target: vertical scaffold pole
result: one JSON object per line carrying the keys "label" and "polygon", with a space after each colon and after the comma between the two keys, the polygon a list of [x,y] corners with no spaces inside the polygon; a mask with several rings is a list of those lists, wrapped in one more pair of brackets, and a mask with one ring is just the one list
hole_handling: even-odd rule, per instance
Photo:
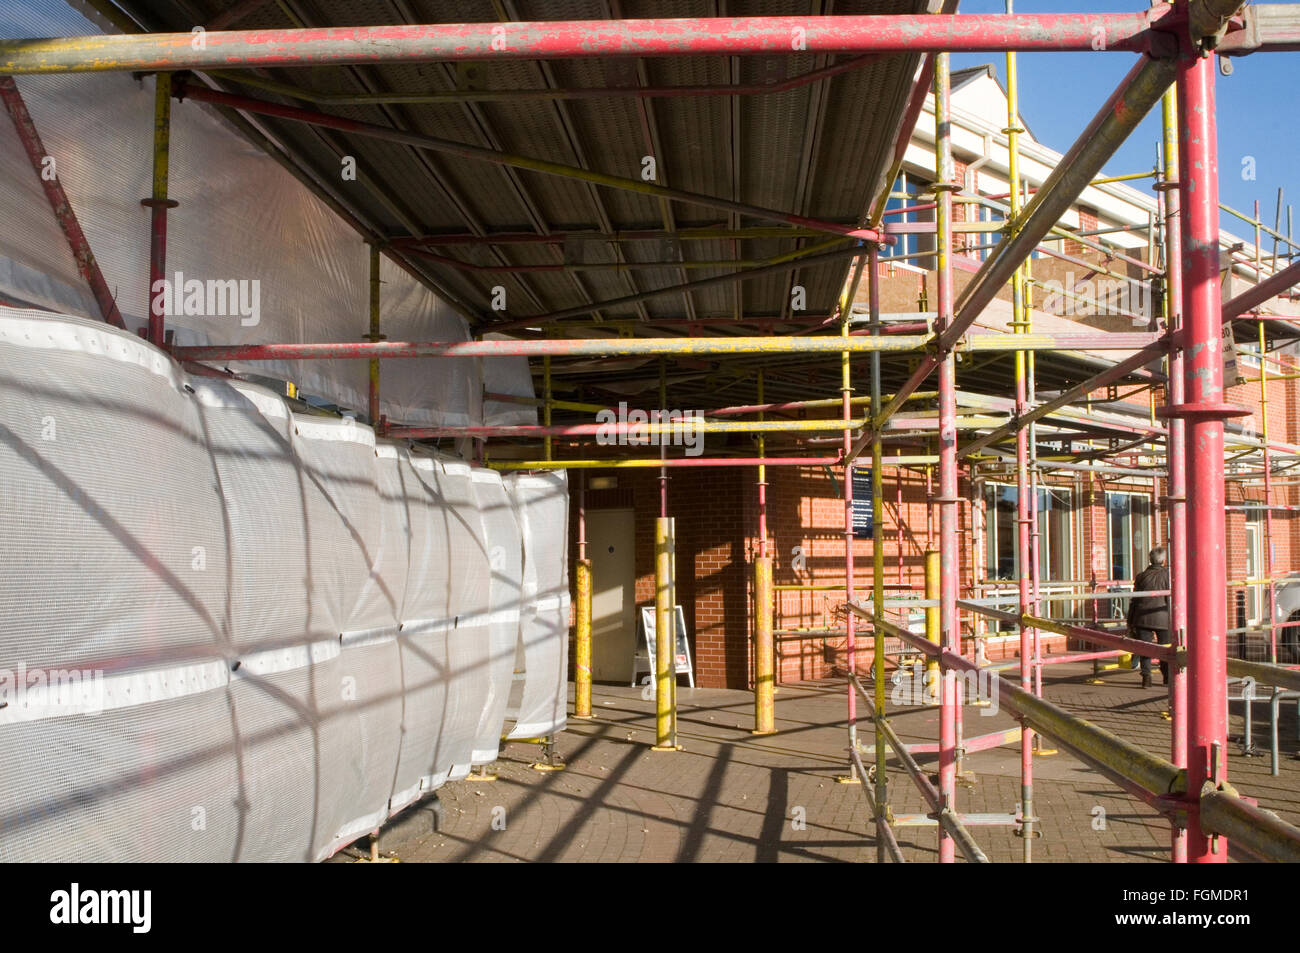
{"label": "vertical scaffold pole", "polygon": [[1215,112],[1215,56],[1185,49],[1176,80],[1180,128],[1180,181],[1183,292],[1185,309],[1183,338],[1185,403],[1175,411],[1186,419],[1186,436],[1190,457],[1187,472],[1187,550],[1197,556],[1188,560],[1187,658],[1188,662],[1188,860],[1194,862],[1225,862],[1228,845],[1202,831],[1198,801],[1205,786],[1227,781],[1226,624],[1226,579],[1224,461],[1224,419],[1241,413],[1224,405],[1221,342],[1222,320],[1219,254],[1217,139]]}
{"label": "vertical scaffold pole", "polygon": [[[1185,420],[1173,416],[1169,421],[1167,457],[1170,529],[1171,599],[1171,636],[1174,646],[1184,646],[1187,632],[1187,565],[1186,456]],[[1178,187],[1179,165],[1176,92],[1171,88],[1164,96],[1162,104],[1163,142],[1163,173],[1162,190],[1165,219],[1163,229],[1166,285],[1165,306],[1167,325],[1171,332],[1181,331],[1183,324],[1182,262]],[[1187,767],[1187,684],[1185,668],[1170,660],[1169,695],[1171,723],[1171,762],[1179,767]],[[1170,407],[1180,406],[1184,399],[1183,351],[1175,345],[1170,348],[1166,404]],[[1187,833],[1176,823],[1171,823],[1171,860],[1177,864],[1187,861]]]}
{"label": "vertical scaffold pole", "polygon": [[[1030,571],[1031,554],[1027,430],[1022,426],[1016,430],[1017,523],[1017,547],[1019,611],[1022,616],[1031,610]],[[1021,187],[1018,164],[1018,136],[1021,131],[1018,109],[1017,62],[1015,52],[1007,52],[1006,57],[1008,100],[1009,219],[1014,222],[1021,212]],[[1032,843],[1035,832],[1032,788],[1034,733],[1027,725],[1021,731],[1021,818],[1022,856],[1025,863],[1032,862]],[[1020,665],[1021,689],[1033,692],[1034,631],[1021,625],[1020,630]],[[1012,278],[1013,333],[1025,332],[1025,300],[1024,271],[1022,266],[1017,268]],[[1015,352],[1016,414],[1020,418],[1027,410],[1027,353],[1019,349]],[[1013,0],[1006,0],[1006,13],[1013,13]]]}
{"label": "vertical scaffold pole", "polygon": [[[1267,387],[1267,373],[1264,360],[1265,341],[1264,322],[1260,321],[1259,328],[1261,402],[1261,425],[1263,444],[1265,502],[1267,508],[1265,514],[1266,521],[1265,534],[1268,543],[1269,611],[1269,663],[1277,664],[1277,624],[1276,585],[1274,579],[1274,555],[1272,522],[1271,463],[1268,428]],[[1254,201],[1254,268],[1256,284],[1263,280],[1261,261],[1261,227],[1259,201]]]}
{"label": "vertical scaffold pole", "polygon": [[659,517],[655,525],[655,592],[656,626],[655,678],[656,688],[656,738],[655,751],[676,751],[676,703],[675,698],[676,678],[674,653],[675,645],[674,617],[671,582],[674,539],[671,518]]}
{"label": "vertical scaffold pole", "polygon": [[[552,402],[553,398],[551,366],[551,356],[546,354],[543,358],[544,393],[543,422],[548,429],[552,423]],[[544,440],[544,448],[545,458],[548,462],[553,459],[553,440],[549,433]]]}
{"label": "vertical scaffold pole", "polygon": [[[758,551],[754,566],[754,614],[755,724],[752,733],[762,735],[775,733],[774,709],[775,681],[775,650],[773,624],[774,599],[772,559],[768,552],[766,508],[766,466],[761,464],[757,467]],[[763,372],[760,368],[757,373],[757,403],[761,406],[764,402]],[[758,451],[760,459],[765,458],[765,440],[761,432],[758,437]],[[763,419],[761,410],[758,416]]]}
{"label": "vertical scaffold pole", "polygon": [[[370,243],[369,248],[369,329],[368,340],[374,342],[382,340],[380,321],[381,286],[380,275],[380,250],[377,243]],[[378,428],[380,421],[380,361],[372,358],[368,363],[369,378],[368,401],[369,420],[372,426]]]}
{"label": "vertical scaffold pole", "polygon": [[156,346],[163,347],[165,340],[165,309],[154,308],[155,290],[166,276],[167,211],[179,203],[168,198],[171,100],[171,73],[155,73],[155,93],[152,188],[151,197],[140,202],[151,210],[149,293],[148,340]]}
{"label": "vertical scaffold pole", "polygon": [[1262,442],[1265,538],[1265,569],[1268,580],[1267,587],[1267,613],[1269,637],[1269,662],[1276,665],[1277,617],[1273,535],[1272,485],[1269,425],[1268,376],[1266,361],[1266,344],[1265,321],[1258,321],[1258,336],[1260,359],[1260,426]]}
{"label": "vertical scaffold pole", "polygon": [[579,482],[577,525],[578,533],[578,557],[576,569],[575,642],[575,694],[574,717],[583,719],[592,718],[592,656],[591,633],[593,588],[591,562],[587,556],[586,521],[585,505],[586,499],[586,471],[580,471]]}
{"label": "vertical scaffold pole", "polygon": [[[959,652],[957,605],[958,549],[957,541],[958,489],[956,442],[955,356],[949,351],[943,355],[938,370],[939,456],[939,498],[939,509],[940,597],[940,634],[942,647],[949,652]],[[936,134],[936,173],[937,329],[944,330],[953,318],[952,236],[952,193],[955,188],[951,143],[949,55],[943,52],[935,57],[934,87]],[[940,709],[939,777],[941,809],[955,813],[956,751],[956,672],[946,666],[941,670]],[[939,826],[939,859],[942,864],[955,862],[955,843],[944,827]]]}
{"label": "vertical scaffold pole", "polygon": [[[986,540],[987,536],[986,507],[983,482],[972,473],[970,483],[971,514],[973,543],[971,548],[972,554],[972,598],[980,598],[984,591],[980,584],[982,574],[985,570],[987,558]],[[983,616],[975,615],[973,619],[974,658],[977,665],[986,665],[985,639],[988,629],[987,621]]]}
{"label": "vertical scaffold pole", "polygon": [[[941,564],[939,552],[931,550],[925,552],[923,557],[924,571],[924,596],[927,601],[939,602],[941,598]],[[924,698],[926,704],[937,704],[940,699],[939,687],[941,683],[940,665],[937,659],[927,658],[924,671]],[[924,613],[926,639],[936,645],[942,645],[940,610],[939,605],[925,607]]]}
{"label": "vertical scaffold pole", "polygon": [[[871,484],[872,502],[873,618],[884,618],[884,554],[882,421],[876,420],[883,407],[881,391],[879,353],[872,352],[870,391],[873,425]],[[877,720],[875,742],[875,794],[878,816],[883,824],[890,816],[887,780],[887,745],[882,723],[887,717],[885,679],[885,638],[878,629],[873,635],[873,669],[874,703]],[[873,243],[869,247],[867,265],[869,271],[868,280],[870,329],[873,337],[881,334],[879,288],[879,246]],[[883,860],[885,851],[882,839],[878,838],[878,860]]]}

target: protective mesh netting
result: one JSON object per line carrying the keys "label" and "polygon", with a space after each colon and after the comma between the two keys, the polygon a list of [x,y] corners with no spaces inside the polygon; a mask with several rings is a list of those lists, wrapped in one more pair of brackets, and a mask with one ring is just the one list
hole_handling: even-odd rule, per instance
{"label": "protective mesh netting", "polygon": [[514,473],[505,478],[507,492],[513,504],[523,543],[522,599],[519,631],[520,653],[527,674],[510,738],[540,737],[564,729],[566,722],[569,599],[568,588],[568,499],[566,475],[562,470],[540,473]]}
{"label": "protective mesh netting", "polygon": [[349,420],[294,413],[279,395],[254,385],[216,377],[193,377],[136,336],[81,318],[0,307],[0,703],[0,860],[310,860],[323,858],[446,781],[496,757],[520,643],[527,670],[515,735],[547,734],[564,727],[567,656],[567,493],[563,475],[502,477],[455,459],[376,439],[372,429]]}

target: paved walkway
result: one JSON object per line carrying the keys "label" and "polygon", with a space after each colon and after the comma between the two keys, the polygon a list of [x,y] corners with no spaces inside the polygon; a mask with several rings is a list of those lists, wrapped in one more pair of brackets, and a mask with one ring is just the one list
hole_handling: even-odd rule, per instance
{"label": "paved walkway", "polygon": [[[809,682],[782,686],[777,697],[778,735],[752,737],[752,700],[748,692],[679,688],[679,753],[653,753],[653,704],[628,687],[596,686],[593,721],[572,721],[557,744],[569,767],[564,772],[540,773],[529,768],[539,749],[512,743],[502,753],[495,782],[452,782],[441,789],[442,829],[433,833],[429,811],[414,810],[384,831],[382,851],[407,862],[508,861],[675,861],[680,862],[875,861],[875,847],[862,788],[835,781],[845,773],[844,692],[841,682]],[[1067,754],[1036,755],[1035,798],[1043,833],[1033,844],[1034,861],[1167,861],[1169,828],[1155,813]],[[1161,717],[1163,690],[1140,690],[1136,671],[1108,675],[1102,685],[1088,684],[1086,664],[1049,667],[1044,690],[1048,699],[1166,757],[1170,723]],[[1300,823],[1300,772],[1294,704],[1282,721],[1282,775],[1271,778],[1267,754],[1245,759],[1232,744],[1229,773],[1236,787],[1294,823]],[[1019,799],[1019,743],[967,757],[968,782],[958,788],[958,808],[964,812],[1012,814]],[[894,725],[908,742],[934,741],[938,731],[936,709],[891,708]],[[1020,861],[1024,844],[1009,827],[974,827],[974,838],[994,861]],[[900,828],[899,840],[909,861],[936,860],[934,828]],[[891,797],[895,814],[924,812],[921,798],[899,767],[891,765]],[[987,718],[970,706],[964,710],[967,738],[1015,725],[1005,712]],[[1255,704],[1257,742],[1267,746],[1267,702]],[[1235,702],[1230,730],[1240,735],[1242,706]],[[870,722],[862,722],[863,741],[870,743]],[[934,771],[932,754],[917,759]]]}

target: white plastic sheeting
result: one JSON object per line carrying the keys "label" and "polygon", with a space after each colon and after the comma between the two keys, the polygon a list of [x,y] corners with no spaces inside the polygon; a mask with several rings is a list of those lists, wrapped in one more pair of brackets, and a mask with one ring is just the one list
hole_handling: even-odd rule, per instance
{"label": "white plastic sheeting", "polygon": [[510,738],[542,737],[564,729],[566,724],[569,598],[568,591],[568,504],[567,475],[563,470],[537,473],[512,473],[505,478],[506,489],[514,508],[523,543],[522,599],[519,638],[525,673],[522,695]]}
{"label": "white plastic sheeting", "polygon": [[502,478],[496,471],[479,469],[473,473],[473,485],[478,512],[482,520],[489,557],[490,583],[486,695],[479,724],[475,734],[471,761],[475,763],[491,763],[499,754],[500,731],[507,707],[512,682],[520,624],[522,553],[518,524]]}
{"label": "white plastic sheeting", "polygon": [[563,727],[567,646],[566,497],[563,475],[501,477],[448,457],[410,451],[349,420],[294,413],[280,395],[253,385],[214,377],[187,377],[167,356],[128,333],[79,318],[0,307],[0,702],[0,860],[310,860],[323,858],[444,782],[496,757],[517,639],[522,642],[528,673],[517,731],[550,733]]}
{"label": "white plastic sheeting", "polygon": [[[202,282],[201,305],[166,315],[178,344],[356,342],[368,332],[369,253],[360,236],[284,169],[198,103],[175,105],[172,116],[169,196],[180,203],[168,216],[167,277]],[[149,211],[138,204],[151,190],[154,94],[152,78],[140,82],[125,73],[18,77],[16,82],[128,327],[143,326],[149,313]],[[99,317],[26,154],[7,116],[0,114],[0,166],[8,172],[0,198],[0,297],[74,314]],[[461,358],[442,361],[435,375],[422,360],[381,361],[381,411],[393,422],[433,426],[462,426],[483,423],[483,376],[490,376],[494,390],[533,395],[526,360]],[[391,340],[467,340],[466,322],[386,257],[381,262],[382,332]],[[367,372],[364,360],[317,360],[230,365],[232,369],[295,381],[303,391],[352,409],[366,407]],[[86,35],[102,31],[60,0],[36,0],[0,11],[0,35],[13,38]],[[518,405],[490,415],[487,423],[536,423],[536,411]],[[244,290],[243,307],[226,300],[225,290]]]}

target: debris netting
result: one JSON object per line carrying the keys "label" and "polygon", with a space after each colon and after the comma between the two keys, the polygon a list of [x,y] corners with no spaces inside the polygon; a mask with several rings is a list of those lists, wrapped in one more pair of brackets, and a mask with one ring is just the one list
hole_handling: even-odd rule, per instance
{"label": "debris netting", "polygon": [[[152,76],[139,80],[125,73],[19,76],[16,81],[47,153],[41,174],[54,176],[63,187],[128,328],[144,326],[155,302],[166,308],[166,324],[178,345],[322,342],[356,342],[369,333],[369,251],[361,236],[285,169],[208,108],[191,102],[172,105],[168,196],[180,204],[168,213],[166,285],[159,293],[149,286],[150,212],[139,203],[151,194],[155,95]],[[7,115],[0,111],[0,162],[9,173],[0,201],[0,300],[94,318],[100,317],[34,169]],[[492,391],[532,398],[533,389],[526,359],[445,358],[434,375],[425,362],[406,359],[381,361],[380,411],[390,422],[429,427],[537,423],[535,408],[492,401],[485,410],[482,397],[485,380]],[[470,340],[467,322],[431,291],[385,256],[381,262],[381,331],[391,341]],[[367,363],[361,359],[231,363],[231,370],[296,382],[302,392],[362,412],[367,406]],[[0,12],[0,35],[13,38],[92,35],[103,31],[60,0],[35,0]],[[352,176],[341,162],[335,191],[362,188],[369,173],[362,165]]]}
{"label": "debris netting", "polygon": [[0,307],[0,761],[7,781],[0,792],[0,861],[319,860],[471,767],[496,758],[520,642],[527,668],[516,734],[549,733],[564,727],[567,658],[567,494],[563,475],[509,477],[383,439],[353,420],[309,413],[266,388],[226,378],[187,375],[170,357],[133,335],[92,320]]}
{"label": "debris netting", "polygon": [[563,470],[537,473],[514,473],[505,478],[506,488],[515,510],[523,544],[522,605],[519,629],[519,649],[527,676],[510,738],[542,737],[566,728],[568,661],[568,627],[570,603],[568,584],[568,504],[567,475]]}

